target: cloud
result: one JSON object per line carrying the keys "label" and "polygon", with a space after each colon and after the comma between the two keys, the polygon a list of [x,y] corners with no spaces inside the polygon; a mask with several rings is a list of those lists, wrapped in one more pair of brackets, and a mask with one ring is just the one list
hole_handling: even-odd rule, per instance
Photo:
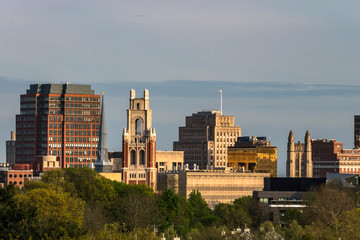
{"label": "cloud", "polygon": [[177,97],[211,98],[219,94],[218,91],[222,87],[224,96],[232,98],[270,98],[307,97],[343,97],[358,96],[360,89],[360,85],[320,84],[289,83],[281,82],[242,82],[220,81],[207,81],[185,80],[170,80],[172,81],[154,82],[132,82],[110,83],[93,83],[94,88],[101,88],[111,95],[123,93],[127,93],[129,89],[134,88],[142,91],[145,88],[149,88],[152,95],[160,96]]}

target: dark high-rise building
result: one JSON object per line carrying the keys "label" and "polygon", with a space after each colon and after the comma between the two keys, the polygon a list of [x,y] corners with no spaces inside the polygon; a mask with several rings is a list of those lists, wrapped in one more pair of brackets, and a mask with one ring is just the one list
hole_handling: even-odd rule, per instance
{"label": "dark high-rise building", "polygon": [[6,163],[9,164],[13,164],[15,163],[16,149],[16,135],[15,131],[11,131],[11,140],[6,141]]}
{"label": "dark high-rise building", "polygon": [[360,115],[354,115],[354,148],[360,148]]}
{"label": "dark high-rise building", "polygon": [[100,111],[100,95],[95,95],[90,85],[67,84],[32,84],[25,94],[20,96],[20,114],[16,116],[16,163],[34,165],[38,157],[45,156],[56,156],[59,161],[62,168],[73,167],[85,167],[96,160],[96,154],[99,137]]}

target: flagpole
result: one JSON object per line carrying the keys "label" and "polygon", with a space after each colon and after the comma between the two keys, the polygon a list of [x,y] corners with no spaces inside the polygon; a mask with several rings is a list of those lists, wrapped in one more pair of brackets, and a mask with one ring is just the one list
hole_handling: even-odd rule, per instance
{"label": "flagpole", "polygon": [[221,108],[220,111],[222,116],[222,88],[219,90],[221,98],[220,101]]}

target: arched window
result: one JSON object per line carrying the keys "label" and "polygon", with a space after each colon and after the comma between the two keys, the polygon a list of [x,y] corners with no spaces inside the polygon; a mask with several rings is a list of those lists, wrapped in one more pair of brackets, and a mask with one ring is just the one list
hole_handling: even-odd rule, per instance
{"label": "arched window", "polygon": [[135,122],[136,126],[135,127],[135,131],[136,135],[141,135],[142,131],[141,129],[142,125],[142,122],[140,118],[138,118]]}
{"label": "arched window", "polygon": [[139,111],[141,106],[140,103],[137,103],[137,108]]}
{"label": "arched window", "polygon": [[141,150],[140,153],[140,157],[139,155],[140,159],[140,165],[145,165],[145,151]]}
{"label": "arched window", "polygon": [[136,165],[136,154],[135,150],[132,150],[130,153],[130,161],[131,165]]}

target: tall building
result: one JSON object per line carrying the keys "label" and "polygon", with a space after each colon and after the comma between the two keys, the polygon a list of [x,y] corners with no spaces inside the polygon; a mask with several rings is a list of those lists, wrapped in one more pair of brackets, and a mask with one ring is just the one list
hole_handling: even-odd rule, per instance
{"label": "tall building", "polygon": [[265,137],[246,136],[248,137],[239,137],[234,147],[228,147],[228,167],[233,168],[233,171],[237,171],[241,170],[253,172],[271,173],[270,174],[271,177],[277,177],[277,147],[271,146],[271,142]]}
{"label": "tall building", "polygon": [[96,154],[99,136],[100,110],[100,95],[95,95],[90,85],[67,84],[32,84],[25,94],[20,96],[20,114],[16,116],[16,163],[34,165],[38,156],[57,156],[62,168],[73,167],[85,167],[96,160]]}
{"label": "tall building", "polygon": [[188,164],[190,169],[199,167],[201,169],[224,169],[227,165],[227,148],[233,146],[234,146],[236,139],[241,136],[241,127],[237,126],[234,126],[234,116],[223,116],[220,111],[202,111],[186,117],[186,123],[185,127],[179,127],[179,141],[173,143],[173,151],[184,151],[184,164]]}
{"label": "tall building", "polygon": [[13,164],[15,163],[16,149],[16,133],[15,131],[11,131],[11,140],[6,141],[6,163],[9,164]]}
{"label": "tall building", "polygon": [[360,148],[360,115],[354,115],[354,148]]}
{"label": "tall building", "polygon": [[299,142],[297,143],[294,142],[294,135],[292,131],[290,131],[288,139],[287,157],[286,168],[286,177],[312,177],[313,175],[312,149],[311,141],[309,131],[306,132],[305,136],[304,143]]}
{"label": "tall building", "polygon": [[123,158],[124,163],[122,168],[123,178],[123,182],[130,184],[146,184],[156,190],[157,171],[156,166],[156,133],[154,128],[152,128],[152,112],[149,108],[149,91],[146,89],[142,98],[135,98],[135,90],[130,90],[130,105],[127,111],[127,128],[124,128],[123,135]]}

